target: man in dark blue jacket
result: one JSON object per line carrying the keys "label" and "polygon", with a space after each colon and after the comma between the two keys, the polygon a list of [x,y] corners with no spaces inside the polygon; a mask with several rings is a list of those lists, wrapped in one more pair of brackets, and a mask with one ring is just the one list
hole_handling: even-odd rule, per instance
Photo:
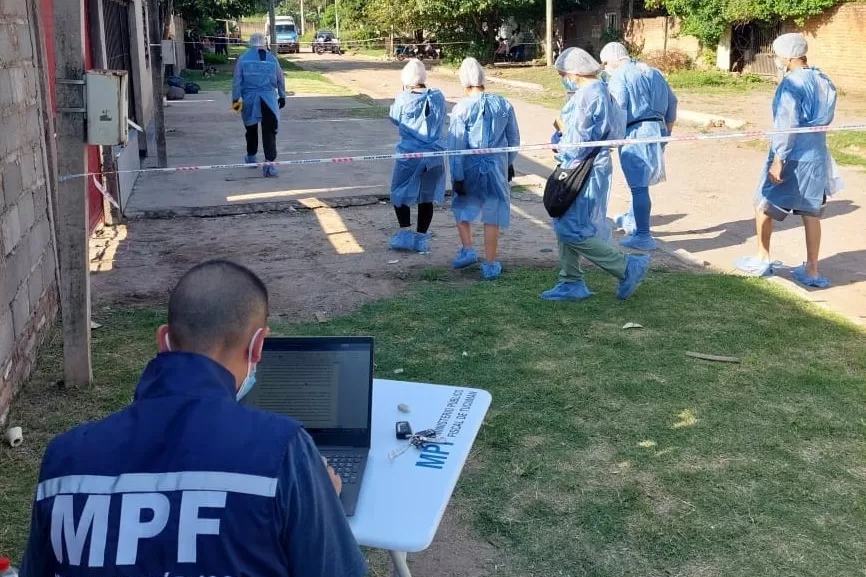
{"label": "man in dark blue jacket", "polygon": [[170,295],[168,322],[156,331],[160,354],[147,365],[130,406],[102,420],[84,424],[54,439],[45,451],[33,511],[30,538],[21,569],[21,577],[326,577],[354,577],[366,574],[365,561],[347,523],[339,498],[339,479],[327,468],[309,436],[293,420],[243,407],[236,402],[254,385],[256,364],[261,360],[263,340],[267,334],[268,296],[263,282],[248,269],[226,261],[211,261],[196,266],[184,275]]}

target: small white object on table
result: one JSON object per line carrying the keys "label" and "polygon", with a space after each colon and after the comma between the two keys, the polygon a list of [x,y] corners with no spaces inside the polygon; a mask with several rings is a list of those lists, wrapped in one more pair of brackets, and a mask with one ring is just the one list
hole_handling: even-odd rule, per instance
{"label": "small white object on table", "polygon": [[[375,379],[373,387],[371,447],[354,516],[349,518],[350,527],[360,545],[389,551],[398,577],[410,577],[405,553],[423,551],[431,544],[490,404],[491,396],[488,392],[473,388]],[[407,441],[395,439],[395,422],[408,419],[415,433],[430,428],[437,429],[436,440],[444,440],[449,444],[427,444],[421,450],[412,448],[392,461],[387,457],[390,452],[405,445]],[[407,415],[397,410],[400,403],[411,406],[411,413]]]}

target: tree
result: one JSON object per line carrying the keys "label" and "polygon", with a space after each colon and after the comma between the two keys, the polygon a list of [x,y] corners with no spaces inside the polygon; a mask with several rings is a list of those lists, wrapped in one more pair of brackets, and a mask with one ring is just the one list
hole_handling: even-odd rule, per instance
{"label": "tree", "polygon": [[696,36],[703,46],[714,47],[728,26],[755,21],[771,22],[792,19],[801,24],[807,17],[820,14],[844,0],[654,0],[647,5],[665,8],[669,14],[682,20],[681,33]]}

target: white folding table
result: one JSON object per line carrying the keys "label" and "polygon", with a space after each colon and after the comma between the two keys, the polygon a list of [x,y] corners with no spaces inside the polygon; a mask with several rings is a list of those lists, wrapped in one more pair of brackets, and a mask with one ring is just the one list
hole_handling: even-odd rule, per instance
{"label": "white folding table", "polygon": [[[431,544],[491,401],[491,394],[480,389],[375,379],[373,388],[371,448],[355,513],[348,521],[359,545],[388,550],[398,577],[411,577],[406,560],[406,553],[423,551]],[[395,423],[402,420],[410,421],[414,432],[430,428],[437,428],[437,437],[450,444],[428,444],[420,450],[413,447],[392,461],[388,456],[391,451],[406,445],[406,441],[396,440]],[[400,403],[409,406],[409,413],[399,412]]]}

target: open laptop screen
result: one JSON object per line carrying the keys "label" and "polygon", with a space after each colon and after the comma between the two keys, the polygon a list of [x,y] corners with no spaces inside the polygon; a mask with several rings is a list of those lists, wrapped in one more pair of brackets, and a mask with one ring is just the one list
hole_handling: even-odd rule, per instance
{"label": "open laptop screen", "polygon": [[288,416],[301,422],[319,446],[369,446],[373,366],[373,339],[366,337],[328,337],[290,338],[274,337],[265,340],[262,360],[257,367],[255,386],[244,399],[244,404],[268,411]]}

